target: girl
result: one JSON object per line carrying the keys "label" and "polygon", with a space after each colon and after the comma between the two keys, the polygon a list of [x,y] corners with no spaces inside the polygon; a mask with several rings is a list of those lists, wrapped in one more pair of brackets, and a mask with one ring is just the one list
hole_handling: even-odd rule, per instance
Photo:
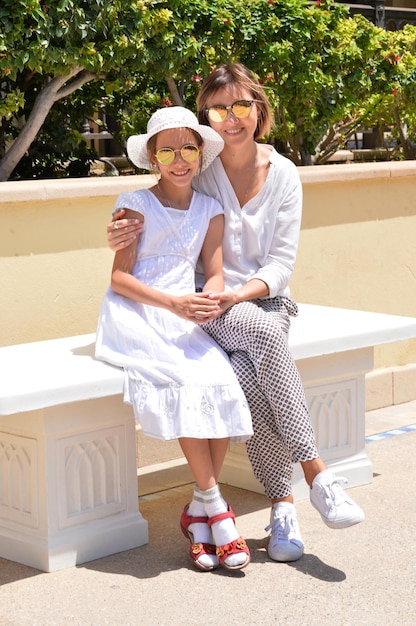
{"label": "girl", "polygon": [[[143,225],[140,239],[116,253],[112,270],[111,286],[103,299],[97,330],[96,357],[123,367],[126,373],[125,401],[130,402],[145,434],[164,439],[178,439],[196,482],[192,502],[184,508],[180,523],[183,532],[190,541],[190,555],[197,568],[211,571],[220,564],[228,570],[238,570],[249,564],[250,556],[246,543],[236,530],[233,511],[223,499],[218,486],[218,477],[230,439],[245,440],[252,434],[251,419],[247,403],[226,355],[195,321],[213,319],[219,310],[219,299],[211,297],[213,292],[221,292],[224,288],[222,266],[223,209],[217,201],[192,189],[191,183],[197,171],[206,169],[223,148],[223,142],[217,133],[207,126],[201,126],[193,113],[182,107],[159,109],[149,120],[146,134],[130,137],[127,144],[128,156],[139,168],[160,170],[160,180],[151,189],[119,194],[114,210],[124,209],[128,218],[134,217]],[[195,265],[200,256],[206,277],[202,293],[195,293]]]}

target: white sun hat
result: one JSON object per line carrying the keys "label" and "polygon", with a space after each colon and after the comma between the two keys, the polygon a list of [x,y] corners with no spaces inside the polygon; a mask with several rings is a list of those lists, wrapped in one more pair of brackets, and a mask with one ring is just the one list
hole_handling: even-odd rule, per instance
{"label": "white sun hat", "polygon": [[127,142],[127,153],[130,160],[139,168],[150,170],[154,169],[154,165],[150,162],[147,147],[147,143],[151,137],[164,130],[180,128],[188,128],[194,130],[201,136],[204,143],[202,154],[202,158],[201,171],[207,168],[220,153],[224,146],[224,142],[218,133],[209,126],[199,124],[197,117],[190,110],[180,106],[160,108],[151,117],[147,125],[147,134],[136,135],[130,136]]}

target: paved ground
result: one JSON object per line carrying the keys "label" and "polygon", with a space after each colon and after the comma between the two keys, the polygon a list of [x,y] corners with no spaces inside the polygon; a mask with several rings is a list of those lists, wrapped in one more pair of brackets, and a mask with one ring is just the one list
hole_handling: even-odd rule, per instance
{"label": "paved ground", "polygon": [[[279,564],[269,560],[266,553],[267,539],[264,529],[268,522],[269,510],[267,499],[258,494],[223,486],[223,491],[238,516],[238,528],[248,541],[253,562],[242,572],[231,574],[222,569],[209,574],[194,570],[187,558],[187,544],[178,527],[179,516],[192,491],[190,485],[142,497],[140,503],[141,512],[149,520],[150,540],[148,545],[73,568],[47,574],[0,558],[0,626],[171,626],[216,625],[348,626],[367,625],[415,626],[416,619],[416,429],[401,428],[416,424],[416,402],[367,413],[368,453],[375,467],[373,484],[348,490],[366,512],[366,522],[349,529],[334,532],[323,525],[318,514],[306,500],[297,505],[306,552],[302,559],[291,564]],[[381,432],[387,433],[379,438],[372,437]]]}

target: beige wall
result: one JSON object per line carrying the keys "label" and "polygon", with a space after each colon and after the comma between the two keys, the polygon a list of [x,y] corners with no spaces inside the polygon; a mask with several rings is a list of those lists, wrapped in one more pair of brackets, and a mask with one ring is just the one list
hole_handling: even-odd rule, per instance
{"label": "beige wall", "polygon": [[[109,281],[112,254],[106,247],[106,227],[116,196],[122,191],[150,185],[154,180],[151,176],[139,177],[128,177],[51,181],[10,182],[0,183],[0,265],[1,287],[0,316],[0,346],[94,331],[100,302]],[[299,168],[304,188],[304,211],[298,259],[292,283],[292,295],[296,301],[416,316],[416,162],[321,166]],[[388,367],[416,362],[416,340],[377,348],[375,367]]]}
{"label": "beige wall", "polygon": [[[304,192],[304,206],[298,258],[291,285],[293,299],[303,302],[416,317],[416,162],[331,165],[300,169]],[[416,340],[383,346],[375,349],[375,366],[380,368],[416,362]]]}
{"label": "beige wall", "polygon": [[1,287],[0,320],[0,345],[5,345],[51,338],[61,336],[81,334],[94,331],[100,302],[109,281],[113,255],[106,245],[106,225],[109,220],[116,196],[122,191],[150,185],[154,179],[149,176],[52,181],[14,182],[0,183],[0,265]]}

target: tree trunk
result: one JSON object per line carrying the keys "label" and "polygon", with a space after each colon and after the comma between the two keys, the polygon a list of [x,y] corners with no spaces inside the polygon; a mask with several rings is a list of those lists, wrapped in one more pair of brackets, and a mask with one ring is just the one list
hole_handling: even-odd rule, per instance
{"label": "tree trunk", "polygon": [[165,79],[167,83],[170,92],[173,98],[175,105],[180,106],[184,106],[183,100],[182,99],[180,95],[174,80],[170,77],[166,77]]}
{"label": "tree trunk", "polygon": [[[402,147],[405,160],[414,160],[414,154],[405,129],[402,124],[400,116],[400,109],[397,103],[394,108],[394,114],[396,125],[397,130],[399,135],[400,141]],[[396,97],[396,103],[398,100]]]}
{"label": "tree trunk", "polygon": [[304,150],[303,147],[300,147],[301,163],[302,166],[308,166],[312,165],[312,158],[311,154]]}
{"label": "tree trunk", "polygon": [[0,162],[0,182],[7,181],[14,169],[25,154],[36,137],[54,103],[61,98],[67,95],[89,80],[95,77],[93,74],[84,72],[84,75],[69,85],[65,88],[63,88],[65,84],[75,76],[83,72],[83,68],[80,65],[72,69],[70,73],[64,76],[58,76],[50,80],[46,87],[40,92],[36,99],[32,110],[24,126],[15,140]]}

